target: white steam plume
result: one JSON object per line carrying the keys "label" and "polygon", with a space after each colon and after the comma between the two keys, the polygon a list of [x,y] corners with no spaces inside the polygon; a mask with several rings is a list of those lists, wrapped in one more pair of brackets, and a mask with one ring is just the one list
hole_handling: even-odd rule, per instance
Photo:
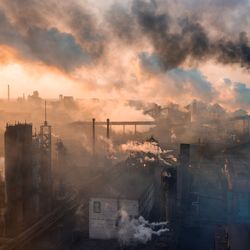
{"label": "white steam plume", "polygon": [[134,218],[130,219],[127,212],[123,210],[121,212],[121,217],[119,226],[118,237],[119,241],[121,245],[132,245],[142,243],[140,244],[145,244],[151,240],[153,236],[154,235],[159,236],[163,233],[167,232],[170,230],[165,226],[167,226],[167,222],[151,223],[146,220],[141,216],[137,219]]}

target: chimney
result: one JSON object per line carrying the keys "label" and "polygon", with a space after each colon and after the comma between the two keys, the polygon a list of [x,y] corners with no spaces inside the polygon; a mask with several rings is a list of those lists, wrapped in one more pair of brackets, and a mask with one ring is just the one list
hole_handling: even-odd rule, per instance
{"label": "chimney", "polygon": [[94,137],[96,137],[95,132],[95,118],[93,118],[92,121],[92,143],[93,155],[95,155],[95,142],[96,138]]}
{"label": "chimney", "polygon": [[178,167],[177,168],[177,205],[180,217],[181,216],[183,215],[183,210],[185,207],[185,201],[187,196],[188,188],[188,167],[190,163],[190,144],[181,144],[180,147],[180,162]]}
{"label": "chimney", "polygon": [[111,138],[110,137],[110,121],[111,120],[107,119],[107,139]]}
{"label": "chimney", "polygon": [[190,144],[181,144],[180,147],[180,164],[183,166],[188,166],[190,162]]}

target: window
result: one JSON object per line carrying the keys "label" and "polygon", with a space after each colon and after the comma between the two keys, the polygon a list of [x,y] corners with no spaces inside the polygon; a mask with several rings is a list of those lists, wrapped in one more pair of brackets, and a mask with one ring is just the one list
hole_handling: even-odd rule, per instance
{"label": "window", "polygon": [[94,201],[93,205],[93,209],[94,213],[101,213],[101,202],[99,201]]}

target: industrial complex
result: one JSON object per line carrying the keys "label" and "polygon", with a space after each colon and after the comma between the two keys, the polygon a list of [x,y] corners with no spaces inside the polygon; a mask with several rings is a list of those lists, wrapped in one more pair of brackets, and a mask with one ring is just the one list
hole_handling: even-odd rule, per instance
{"label": "industrial complex", "polygon": [[[248,114],[243,110],[229,113],[217,104],[208,106],[195,100],[184,109],[172,104],[165,107],[157,107],[141,111],[152,118],[143,120],[127,120],[97,119],[77,120],[69,114],[79,112],[85,100],[76,100],[72,97],[60,96],[58,100],[43,100],[36,91],[28,98],[21,100],[8,100],[2,101],[3,108],[2,117],[7,122],[2,132],[2,149],[3,165],[1,171],[0,193],[1,197],[0,212],[0,249],[102,249],[106,245],[113,249],[167,249],[171,250],[194,249],[236,250],[238,233],[241,237],[242,250],[249,249],[250,195],[250,174],[249,163],[250,131]],[[20,120],[23,115],[25,122],[13,121],[12,111],[18,102],[21,108],[15,116]],[[37,117],[33,110],[40,110],[41,122]],[[59,120],[57,114],[64,113]]]}

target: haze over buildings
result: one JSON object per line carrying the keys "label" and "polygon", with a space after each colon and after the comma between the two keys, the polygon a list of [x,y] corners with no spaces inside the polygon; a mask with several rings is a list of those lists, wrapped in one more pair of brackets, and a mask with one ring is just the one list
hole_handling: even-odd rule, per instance
{"label": "haze over buildings", "polygon": [[0,249],[63,249],[118,249],[221,250],[250,249],[250,170],[249,166],[250,130],[250,84],[249,80],[250,56],[249,25],[250,2],[246,0],[217,0],[213,1],[187,0],[110,0],[106,1],[86,0],[59,1],[55,0],[0,0]]}

